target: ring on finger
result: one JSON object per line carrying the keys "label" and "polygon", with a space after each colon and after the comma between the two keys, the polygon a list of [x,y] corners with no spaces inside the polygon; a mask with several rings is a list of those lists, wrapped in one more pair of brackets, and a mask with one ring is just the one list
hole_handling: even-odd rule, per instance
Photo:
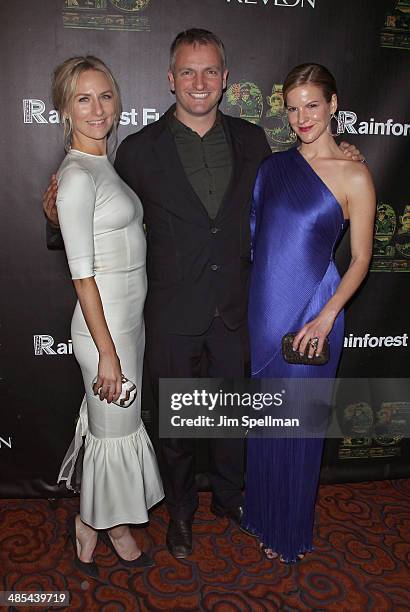
{"label": "ring on finger", "polygon": [[309,342],[311,347],[316,350],[318,348],[319,338],[317,337],[312,337]]}

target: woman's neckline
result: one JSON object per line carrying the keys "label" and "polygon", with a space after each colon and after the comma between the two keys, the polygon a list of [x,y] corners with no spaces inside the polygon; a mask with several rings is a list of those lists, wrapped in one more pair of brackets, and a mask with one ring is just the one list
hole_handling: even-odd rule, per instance
{"label": "woman's neckline", "polygon": [[106,159],[107,157],[107,155],[99,155],[83,152],[85,151],[79,151],[81,150],[71,148],[70,151],[70,153],[74,153],[91,157],[96,158]]}

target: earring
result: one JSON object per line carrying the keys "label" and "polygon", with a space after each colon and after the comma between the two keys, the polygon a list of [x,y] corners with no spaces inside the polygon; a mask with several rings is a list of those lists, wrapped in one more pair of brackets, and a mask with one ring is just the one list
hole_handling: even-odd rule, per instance
{"label": "earring", "polygon": [[[332,114],[331,112],[330,119],[328,125],[328,129],[331,136],[335,137],[339,135],[340,134],[339,123],[337,117],[336,118],[334,111]],[[336,133],[332,133],[331,128],[331,120],[334,119],[337,121],[337,128]]]}

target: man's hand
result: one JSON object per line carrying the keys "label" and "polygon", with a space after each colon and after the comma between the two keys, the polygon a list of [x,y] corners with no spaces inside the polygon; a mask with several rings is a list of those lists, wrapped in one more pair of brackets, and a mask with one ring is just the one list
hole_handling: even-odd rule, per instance
{"label": "man's hand", "polygon": [[43,195],[43,210],[47,218],[51,225],[57,228],[59,227],[59,222],[57,209],[56,204],[58,186],[56,176],[54,173],[51,177],[50,183],[47,189]]}
{"label": "man's hand", "polygon": [[365,158],[360,151],[360,150],[355,147],[355,145],[350,144],[346,141],[342,141],[339,146],[340,149],[347,158],[353,161],[356,161],[365,162]]}

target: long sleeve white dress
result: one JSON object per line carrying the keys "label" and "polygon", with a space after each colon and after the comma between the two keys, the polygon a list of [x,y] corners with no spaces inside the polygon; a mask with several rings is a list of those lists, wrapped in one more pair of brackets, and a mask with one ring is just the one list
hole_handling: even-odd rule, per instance
{"label": "long sleeve white dress", "polygon": [[146,522],[148,518],[147,510],[163,498],[164,494],[154,451],[141,418],[141,385],[145,337],[144,332],[143,309],[147,286],[145,263],[146,243],[142,225],[142,207],[139,198],[118,176],[106,156],[97,156],[71,149],[58,170],[58,186],[57,209],[72,279],[94,277],[100,293],[106,320],[120,360],[123,374],[137,385],[137,398],[127,409],[101,400],[92,393],[92,382],[98,372],[98,352],[87,326],[78,301],[74,311],[71,327],[74,354],[82,370],[85,392],[74,439],[63,462],[58,479],[67,481],[67,487],[71,488],[71,479],[83,436],[85,440],[80,499],[80,513],[82,521],[97,529],[105,529],[121,524]]}

